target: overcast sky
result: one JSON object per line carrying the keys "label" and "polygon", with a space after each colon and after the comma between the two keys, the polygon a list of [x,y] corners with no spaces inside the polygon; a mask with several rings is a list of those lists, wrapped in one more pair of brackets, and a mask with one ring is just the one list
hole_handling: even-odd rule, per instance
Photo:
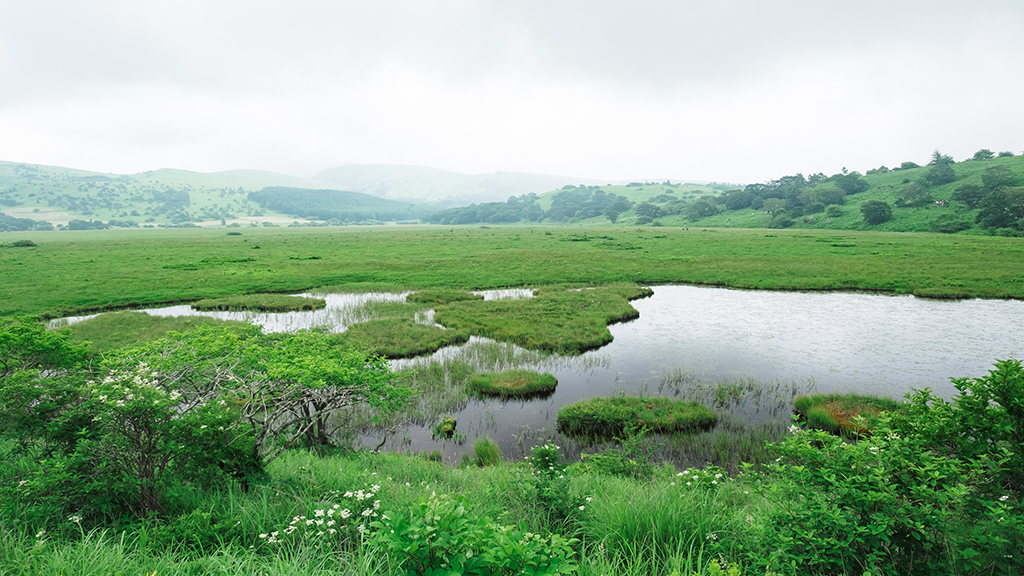
{"label": "overcast sky", "polygon": [[1024,1],[883,0],[523,1],[186,1],[0,0],[0,160],[58,165],[107,172],[130,173],[166,167],[203,171],[252,168],[305,176],[342,164],[414,164],[470,173],[521,171],[604,179],[675,179],[757,182],[788,174],[860,170],[912,160],[924,164],[935,148],[960,160],[981,149],[1024,151]]}

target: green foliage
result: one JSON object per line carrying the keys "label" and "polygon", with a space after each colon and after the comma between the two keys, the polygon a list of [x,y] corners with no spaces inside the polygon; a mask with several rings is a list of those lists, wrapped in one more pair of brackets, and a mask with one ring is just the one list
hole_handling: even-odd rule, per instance
{"label": "green foliage", "polygon": [[476,439],[473,446],[474,459],[477,466],[484,467],[498,465],[501,461],[501,453],[499,448],[495,442],[488,437],[484,436]]}
{"label": "green foliage", "polygon": [[336,336],[336,341],[343,346],[358,349],[372,356],[382,356],[390,358],[407,358],[431,353],[448,346],[462,344],[468,341],[469,335],[468,331],[453,329],[445,329],[434,326],[418,323],[408,318],[385,318],[351,325],[342,333]]}
{"label": "green foliage", "polygon": [[406,296],[406,301],[411,303],[435,305],[443,305],[459,301],[484,300],[483,294],[475,294],[471,292],[463,290],[452,290],[430,290],[415,292]]}
{"label": "green foliage", "polygon": [[875,573],[884,574],[919,574],[950,573],[952,567],[977,555],[970,539],[952,540],[951,527],[962,525],[971,511],[968,498],[971,483],[979,471],[954,460],[931,453],[914,438],[890,433],[876,435],[867,440],[849,444],[823,431],[799,432],[778,445],[781,460],[773,472],[781,479],[764,496],[781,504],[770,516],[765,536],[773,549],[769,556],[758,561],[771,570],[782,571],[798,565],[801,574]]}
{"label": "green foliage", "polygon": [[987,167],[981,176],[984,187],[989,190],[995,190],[1001,188],[1013,186],[1018,183],[1018,178],[1008,166],[1002,165]]}
{"label": "green foliage", "polygon": [[946,234],[951,234],[967,230],[971,228],[971,223],[960,216],[956,214],[946,213],[938,216],[929,225],[931,231]]}
{"label": "green foliage", "polygon": [[972,184],[963,184],[956,189],[951,198],[956,201],[962,202],[972,209],[976,208],[978,204],[985,196],[988,192],[980,186]]}
{"label": "green foliage", "polygon": [[526,527],[500,526],[487,517],[476,515],[467,508],[465,498],[433,495],[426,499],[421,499],[408,511],[386,512],[380,521],[372,522],[375,543],[399,561],[399,574],[414,576],[437,576],[453,574],[477,575],[528,574],[544,575],[565,574],[575,571],[573,546],[578,541],[553,534],[545,536],[529,532]]}
{"label": "green foliage", "polygon": [[644,398],[618,396],[609,398],[594,398],[566,405],[559,409],[557,418],[559,429],[567,434],[596,437],[618,435],[636,426],[645,427],[654,432],[692,431],[712,427],[717,421],[717,415],[705,407],[695,402],[656,397]]}
{"label": "green foliage", "polygon": [[72,367],[86,359],[86,345],[71,342],[71,334],[68,330],[58,331],[49,331],[33,317],[23,317],[15,319],[0,319],[0,385],[7,378],[21,372],[45,369],[59,369]]}
{"label": "green foliage", "polygon": [[191,309],[205,311],[241,311],[250,310],[264,312],[280,312],[303,311],[322,309],[326,307],[326,301],[320,298],[302,297],[273,294],[253,294],[200,300],[191,304]]}
{"label": "green foliage", "polygon": [[951,163],[945,162],[941,162],[930,166],[923,179],[931,186],[938,186],[953,182],[957,179],[956,175]]}
{"label": "green foliage", "polygon": [[526,459],[533,471],[534,488],[536,492],[537,504],[546,511],[550,520],[559,523],[563,523],[585,509],[584,498],[572,490],[568,472],[556,444],[548,443],[530,448],[530,455]]}
{"label": "green foliage", "polygon": [[914,207],[921,206],[932,201],[931,192],[924,186],[916,182],[912,182],[905,185],[901,190],[897,196],[896,203],[896,207]]}
{"label": "green foliage", "polygon": [[980,149],[973,155],[972,160],[979,161],[988,160],[992,159],[995,155],[991,150],[987,149]]}
{"label": "green foliage", "polygon": [[654,447],[644,443],[644,439],[648,436],[649,430],[645,427],[634,426],[627,427],[620,437],[615,438],[620,447],[606,449],[599,453],[582,455],[582,469],[602,474],[642,479],[651,477],[654,469],[652,462]]}
{"label": "green foliage", "polygon": [[871,225],[877,225],[886,222],[892,218],[892,209],[887,203],[875,200],[864,203],[861,207],[861,211],[865,222]]}
{"label": "green foliage", "polygon": [[557,381],[553,375],[547,373],[543,374],[527,370],[513,370],[494,374],[478,374],[473,376],[468,383],[468,388],[470,392],[480,395],[506,397],[525,397],[551,394],[555,389]]}
{"label": "green foliage", "polygon": [[979,211],[976,217],[976,222],[986,229],[999,229],[1003,228],[1020,230],[1024,228],[1024,188],[999,188],[986,195],[979,204]]}
{"label": "green foliage", "polygon": [[831,218],[838,218],[843,216],[843,210],[840,206],[836,205],[830,205],[825,208],[825,216]]}
{"label": "green foliage", "polygon": [[927,389],[909,396],[908,415],[894,418],[893,427],[905,434],[916,434],[926,441],[931,449],[948,456],[981,463],[990,468],[986,480],[987,490],[997,493],[1004,487],[1019,492],[1024,488],[1024,388],[1024,371],[1019,360],[1003,360],[997,362],[987,376],[976,378],[954,378],[953,382],[958,394],[951,403],[938,398]]}

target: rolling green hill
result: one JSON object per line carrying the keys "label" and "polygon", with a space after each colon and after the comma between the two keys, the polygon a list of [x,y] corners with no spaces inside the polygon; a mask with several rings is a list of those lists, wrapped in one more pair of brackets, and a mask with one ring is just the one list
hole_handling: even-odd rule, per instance
{"label": "rolling green hill", "polygon": [[269,172],[250,170],[237,170],[215,173],[202,173],[173,169],[164,169],[128,175],[108,174],[60,167],[8,162],[0,162],[0,212],[11,218],[65,226],[74,220],[159,225],[206,222],[220,224],[221,220],[243,224],[273,223],[286,224],[295,220],[294,215],[265,208],[247,198],[248,193],[272,186],[313,189],[337,189],[336,184]]}
{"label": "rolling green hill", "polygon": [[[914,232],[979,233],[1018,236],[1024,233],[1024,156],[1005,156],[952,162],[947,156],[930,165],[892,169],[881,167],[862,175],[856,172],[826,176],[822,174],[786,176],[770,182],[708,194],[695,190],[688,195],[654,195],[618,217],[617,223],[627,225],[699,226],[731,228],[796,228]],[[879,223],[868,223],[861,208],[870,203],[885,203],[891,215]],[[608,218],[595,217],[578,221],[579,224],[608,224]],[[603,187],[609,193],[621,193],[617,187]],[[544,198],[554,197],[555,191],[540,196]]]}

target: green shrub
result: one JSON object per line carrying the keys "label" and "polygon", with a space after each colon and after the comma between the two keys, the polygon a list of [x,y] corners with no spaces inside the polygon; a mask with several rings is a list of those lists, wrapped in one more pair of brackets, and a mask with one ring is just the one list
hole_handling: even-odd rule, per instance
{"label": "green shrub", "polygon": [[661,398],[613,397],[609,398],[595,398],[567,405],[559,409],[557,419],[559,429],[568,434],[590,436],[611,436],[620,434],[632,427],[639,426],[645,427],[654,432],[692,431],[712,427],[717,421],[717,414],[695,402]]}
{"label": "green shrub", "polygon": [[542,374],[527,370],[513,370],[495,374],[478,374],[473,376],[468,383],[469,392],[481,395],[507,397],[524,397],[549,394],[554,392],[557,382],[554,376],[548,373]]}
{"label": "green shrub", "polygon": [[501,463],[501,453],[499,448],[495,442],[488,437],[484,436],[474,441],[473,449],[475,462],[479,467],[493,466]]}
{"label": "green shrub", "polygon": [[480,294],[473,294],[472,292],[461,290],[428,290],[426,291],[414,292],[406,297],[406,302],[413,303],[435,305],[444,305],[453,302],[479,300],[483,300],[484,296]]}

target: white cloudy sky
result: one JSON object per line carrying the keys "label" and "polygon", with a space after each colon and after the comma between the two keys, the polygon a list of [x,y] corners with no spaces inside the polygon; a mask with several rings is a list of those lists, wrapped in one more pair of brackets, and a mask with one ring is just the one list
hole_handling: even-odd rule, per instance
{"label": "white cloudy sky", "polygon": [[668,178],[752,183],[791,173],[836,172],[845,166],[859,170],[911,160],[923,163],[935,148],[960,160],[980,148],[1024,152],[1024,1],[909,0],[499,1],[177,1],[0,0],[0,159],[127,173],[167,167],[204,171],[254,167],[308,177],[325,168],[352,163],[418,164],[463,172],[526,171],[608,179]]}

